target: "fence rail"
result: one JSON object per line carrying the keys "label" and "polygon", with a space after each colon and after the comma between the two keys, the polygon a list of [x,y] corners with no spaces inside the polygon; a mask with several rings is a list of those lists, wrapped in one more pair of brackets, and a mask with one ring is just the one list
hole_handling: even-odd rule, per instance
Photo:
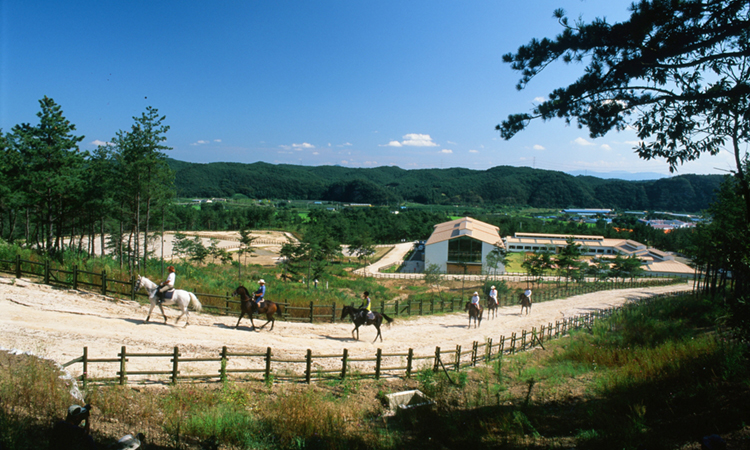
{"label": "fence rail", "polygon": [[[18,278],[30,276],[42,279],[45,284],[69,287],[76,290],[86,287],[104,295],[137,300],[138,296],[145,298],[145,294],[136,292],[136,279],[133,275],[129,280],[119,280],[109,277],[105,270],[100,273],[81,270],[76,266],[69,270],[51,267],[49,261],[40,262],[24,260],[18,254],[14,260],[0,260],[0,272],[12,273]],[[465,300],[458,297],[452,297],[435,299],[377,300],[373,302],[373,309],[393,317],[450,313],[463,309]],[[645,278],[631,281],[615,280],[607,282],[573,283],[551,290],[541,291],[534,294],[534,302],[541,302],[606,290],[668,285],[673,282],[673,278]],[[308,305],[293,305],[287,302],[277,301],[282,307],[281,316],[284,320],[310,322],[338,321],[342,305],[334,304],[317,304],[311,301]],[[241,302],[232,298],[229,292],[223,294],[195,293],[207,311],[224,314],[239,314]],[[519,301],[513,294],[507,293],[498,298],[499,306],[515,305]]]}
{"label": "fence rail", "polygon": [[[399,377],[410,378],[414,372],[423,369],[456,371],[537,347],[544,347],[545,342],[562,337],[577,329],[593,327],[595,322],[614,315],[620,308],[610,308],[590,312],[519,332],[514,332],[509,336],[499,336],[496,341],[490,338],[483,342],[473,341],[468,350],[459,345],[452,349],[443,349],[437,345],[434,354],[416,355],[412,348],[403,353],[383,353],[379,347],[374,357],[351,357],[347,348],[340,354],[324,354],[314,355],[309,348],[303,357],[277,357],[270,346],[263,352],[249,353],[229,352],[225,345],[214,357],[186,357],[176,345],[171,352],[153,353],[129,353],[124,345],[116,358],[90,358],[88,347],[84,347],[82,356],[61,365],[64,369],[81,363],[81,375],[76,377],[85,387],[89,384],[169,383],[174,384],[186,380],[201,380],[207,382],[225,382],[230,379],[244,381],[302,381],[306,383],[333,378],[362,377]],[[160,370],[139,370],[138,359],[155,358],[164,360],[164,368]],[[657,295],[641,302],[685,294],[678,291]],[[117,376],[92,376],[95,371],[104,371]],[[340,360],[338,367],[320,362],[333,360]],[[204,364],[203,370],[195,364]],[[213,364],[206,368],[205,363]]]}

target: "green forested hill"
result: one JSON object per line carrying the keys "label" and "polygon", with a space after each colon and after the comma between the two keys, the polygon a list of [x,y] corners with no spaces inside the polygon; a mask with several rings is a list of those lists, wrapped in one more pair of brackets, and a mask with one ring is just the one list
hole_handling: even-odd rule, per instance
{"label": "green forested hill", "polygon": [[380,204],[407,201],[429,204],[495,204],[559,208],[602,208],[648,210],[665,210],[677,212],[698,212],[708,207],[723,177],[719,175],[685,175],[648,181],[631,181],[604,179],[588,176],[573,176],[560,172],[520,167],[500,166],[484,170],[475,170],[460,168],[407,170],[390,166],[367,169],[332,166],[319,166],[277,165],[259,162],[250,164],[234,163],[189,163],[170,159],[169,164],[176,173],[177,194],[182,197],[231,197],[238,193],[253,198],[265,198],[319,200]]}

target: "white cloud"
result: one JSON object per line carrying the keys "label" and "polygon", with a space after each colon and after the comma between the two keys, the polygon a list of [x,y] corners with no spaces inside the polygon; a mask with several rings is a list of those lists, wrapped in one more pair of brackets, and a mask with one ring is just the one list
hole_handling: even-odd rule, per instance
{"label": "white cloud", "polygon": [[99,140],[95,140],[90,143],[96,146],[113,146],[114,144],[110,142],[107,142]]}
{"label": "white cloud", "polygon": [[221,139],[214,139],[214,142],[219,143],[223,142],[222,141]]}
{"label": "white cloud", "polygon": [[536,102],[541,103],[543,102],[547,100],[543,97],[535,97],[533,101]]}
{"label": "white cloud", "polygon": [[198,140],[198,141],[191,144],[189,145],[194,146],[201,145],[209,143],[209,141],[203,140]]}
{"label": "white cloud", "polygon": [[351,146],[354,145],[349,142],[346,142],[346,143],[339,145],[342,146]]}
{"label": "white cloud", "polygon": [[444,149],[440,151],[440,153],[447,154],[452,154],[453,152],[452,150],[448,149]]}
{"label": "white cloud", "polygon": [[349,164],[349,161],[345,160],[341,160],[341,162],[340,163],[345,165]]}
{"label": "white cloud", "polygon": [[319,155],[319,152],[316,151],[316,152],[311,153],[314,155]]}
{"label": "white cloud", "polygon": [[544,149],[546,148],[541,145],[537,144],[533,146],[533,149],[536,150],[546,150]]}
{"label": "white cloud", "polygon": [[601,144],[601,148],[604,150],[605,150],[609,151],[613,149],[607,144],[603,144],[602,146]]}
{"label": "white cloud", "polygon": [[403,141],[391,141],[384,146],[398,147],[405,146],[428,147],[434,147],[439,145],[433,142],[431,136],[426,134],[411,133],[403,136]]}
{"label": "white cloud", "polygon": [[306,142],[305,142],[301,144],[293,143],[291,147],[297,150],[308,149],[315,148],[315,146]]}
{"label": "white cloud", "polygon": [[574,143],[583,146],[587,146],[596,145],[581,137],[577,137],[573,142]]}
{"label": "white cloud", "polygon": [[479,153],[479,151],[474,149],[472,149],[468,151],[470,152],[468,153]]}

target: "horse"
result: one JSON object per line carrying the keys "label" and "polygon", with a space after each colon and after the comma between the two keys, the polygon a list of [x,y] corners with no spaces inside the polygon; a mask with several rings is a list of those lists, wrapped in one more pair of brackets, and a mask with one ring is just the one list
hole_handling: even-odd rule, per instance
{"label": "horse", "polygon": [[264,328],[270,321],[271,327],[269,331],[272,331],[275,323],[275,319],[274,315],[281,312],[281,308],[278,304],[268,300],[263,300],[263,306],[259,308],[256,302],[252,300],[251,294],[249,292],[244,286],[239,286],[232,294],[233,297],[239,295],[241,299],[241,313],[235,328],[238,328],[240,322],[245,313],[249,316],[252,326],[252,330],[255,330],[255,326],[253,320],[253,314],[257,312],[257,313],[266,315],[267,321],[260,329]]}
{"label": "horse", "polygon": [[489,320],[490,317],[495,318],[497,313],[498,307],[498,305],[493,298],[488,296],[487,298],[487,302],[488,318]]}
{"label": "horse", "polygon": [[483,309],[478,304],[474,304],[468,301],[465,307],[465,311],[469,311],[469,329],[471,326],[472,317],[474,319],[475,327],[476,328],[480,326],[483,314]]}
{"label": "horse", "polygon": [[521,313],[522,315],[525,307],[527,316],[530,312],[531,307],[532,303],[531,299],[522,292],[519,295],[519,304],[521,304]]}
{"label": "horse", "polygon": [[[172,293],[172,299],[165,298],[162,302],[158,304],[164,318],[165,323],[167,323],[167,318],[162,307],[165,305],[175,304],[180,308],[182,312],[175,321],[175,325],[184,315],[186,319],[185,327],[187,327],[189,320],[188,306],[192,301],[192,306],[197,312],[201,312],[202,306],[198,299],[193,293],[183,290],[175,289]],[[148,278],[138,275],[138,278],[135,289],[137,291],[144,288],[148,294],[150,305],[149,311],[144,323],[148,322],[151,314],[158,301],[156,296],[159,286]]]}
{"label": "horse", "polygon": [[362,315],[361,312],[367,310],[355,308],[354,306],[347,305],[342,308],[341,321],[348,315],[349,315],[355,326],[354,330],[352,332],[352,337],[355,338],[355,330],[356,332],[356,340],[359,340],[359,327],[363,325],[374,325],[377,330],[377,334],[373,342],[374,342],[380,337],[381,342],[383,341],[380,327],[384,318],[389,325],[394,320],[383,313],[373,312],[374,319],[367,318],[366,315]]}

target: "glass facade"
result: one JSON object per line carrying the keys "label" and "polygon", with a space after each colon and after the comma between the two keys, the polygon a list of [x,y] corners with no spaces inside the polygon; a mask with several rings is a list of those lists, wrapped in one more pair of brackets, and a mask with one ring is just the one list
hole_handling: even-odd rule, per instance
{"label": "glass facade", "polygon": [[448,247],[448,261],[451,262],[476,263],[482,263],[482,242],[468,237],[461,237],[449,240]]}

